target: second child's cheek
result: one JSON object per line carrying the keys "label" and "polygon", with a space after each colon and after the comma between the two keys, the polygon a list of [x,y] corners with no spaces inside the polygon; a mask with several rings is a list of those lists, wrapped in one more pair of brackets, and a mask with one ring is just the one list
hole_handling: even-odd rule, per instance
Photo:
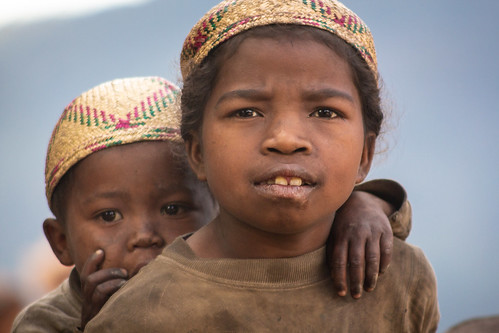
{"label": "second child's cheek", "polygon": [[126,258],[126,248],[121,247],[116,244],[110,243],[104,244],[100,248],[104,250],[105,256],[104,261],[101,265],[100,269],[112,268],[119,267],[123,267],[123,263]]}

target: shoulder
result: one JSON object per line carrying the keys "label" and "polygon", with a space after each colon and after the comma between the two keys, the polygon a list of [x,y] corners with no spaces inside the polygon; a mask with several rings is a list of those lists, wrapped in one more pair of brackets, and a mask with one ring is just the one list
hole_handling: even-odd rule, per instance
{"label": "shoulder", "polygon": [[401,289],[398,291],[405,295],[405,302],[413,328],[417,331],[435,331],[440,317],[437,296],[437,280],[432,266],[422,250],[415,246],[394,238],[392,264],[387,273],[391,275],[391,286],[397,286]]}
{"label": "shoulder", "polygon": [[12,327],[12,332],[71,332],[79,323],[81,319],[81,303],[76,302],[71,294],[68,280],[65,280],[61,285],[54,290],[43,297],[24,308],[16,318]]}
{"label": "shoulder", "polygon": [[422,282],[436,287],[436,280],[433,268],[423,251],[418,247],[398,239],[394,237],[392,266],[402,274],[415,277],[414,282],[419,285]]}

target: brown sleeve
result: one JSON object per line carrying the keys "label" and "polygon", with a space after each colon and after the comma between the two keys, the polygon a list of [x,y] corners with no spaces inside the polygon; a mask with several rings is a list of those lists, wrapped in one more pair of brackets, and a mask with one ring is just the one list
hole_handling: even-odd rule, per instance
{"label": "brown sleeve", "polygon": [[364,191],[374,195],[390,203],[395,209],[394,213],[389,216],[390,221],[394,236],[404,241],[409,235],[412,225],[412,212],[410,204],[407,198],[407,194],[404,188],[398,183],[392,180],[384,179],[376,179],[357,185],[354,190]]}

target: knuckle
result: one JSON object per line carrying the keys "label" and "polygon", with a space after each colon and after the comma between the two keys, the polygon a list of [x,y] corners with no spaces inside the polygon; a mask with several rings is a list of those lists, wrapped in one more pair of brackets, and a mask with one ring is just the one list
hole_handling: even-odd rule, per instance
{"label": "knuckle", "polygon": [[359,258],[352,258],[349,263],[351,268],[361,268],[364,264],[363,260]]}
{"label": "knuckle", "polygon": [[367,264],[372,265],[379,265],[380,260],[379,256],[375,254],[371,254],[366,256],[366,260]]}
{"label": "knuckle", "polygon": [[345,260],[341,259],[333,259],[331,263],[333,269],[338,270],[345,269],[347,266],[347,264]]}
{"label": "knuckle", "polygon": [[392,253],[392,247],[390,246],[385,246],[381,248],[381,254],[384,255],[391,255]]}

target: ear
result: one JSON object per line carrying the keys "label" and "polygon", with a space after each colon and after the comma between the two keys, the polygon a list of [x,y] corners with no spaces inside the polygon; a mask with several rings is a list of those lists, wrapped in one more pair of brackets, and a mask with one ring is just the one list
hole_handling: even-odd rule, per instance
{"label": "ear", "polygon": [[68,248],[66,233],[64,226],[58,220],[51,218],[47,218],[43,224],[43,229],[46,237],[54,253],[63,265],[70,266],[74,264]]}
{"label": "ear", "polygon": [[205,172],[203,156],[201,142],[198,133],[192,135],[188,140],[187,138],[185,145],[189,164],[199,180],[206,181],[206,176]]}
{"label": "ear", "polygon": [[366,177],[370,169],[372,162],[374,154],[375,149],[376,135],[372,132],[368,132],[365,137],[363,150],[356,180],[356,184],[361,183]]}

